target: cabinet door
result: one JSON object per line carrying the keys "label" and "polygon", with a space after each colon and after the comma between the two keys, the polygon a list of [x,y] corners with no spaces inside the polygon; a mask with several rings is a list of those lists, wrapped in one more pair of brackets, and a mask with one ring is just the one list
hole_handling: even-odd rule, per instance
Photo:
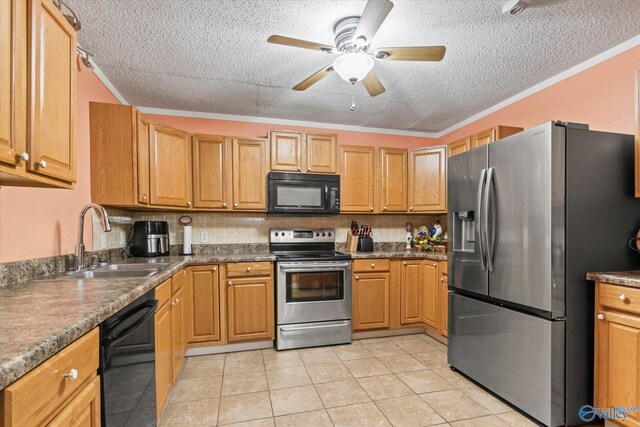
{"label": "cabinet door", "polygon": [[160,416],[162,409],[171,389],[173,380],[172,367],[173,355],[172,338],[171,301],[168,301],[157,310],[154,321],[155,330],[156,382],[156,393],[157,415]]}
{"label": "cabinet door", "polygon": [[26,2],[19,0],[5,0],[0,2],[0,95],[0,147],[0,162],[5,163],[10,166],[24,165],[20,156],[26,151],[25,130],[26,114]]}
{"label": "cabinet door", "polygon": [[422,305],[423,293],[422,272],[423,268],[421,260],[402,261],[401,274],[401,308],[400,313],[401,315],[400,324],[407,324],[418,323],[422,321]]}
{"label": "cabinet door", "polygon": [[389,273],[363,273],[354,275],[352,294],[353,295],[352,322],[354,331],[373,329],[389,328],[390,322],[390,278]]}
{"label": "cabinet door", "polygon": [[185,355],[186,347],[185,327],[184,320],[185,316],[184,311],[185,304],[184,299],[184,287],[175,293],[172,297],[171,317],[172,327],[172,348],[173,352],[172,363],[172,382],[175,382],[181,367]]}
{"label": "cabinet door", "polygon": [[496,140],[496,128],[492,128],[481,132],[476,133],[472,137],[472,148],[476,148],[481,146],[486,145]]}
{"label": "cabinet door", "polygon": [[433,328],[437,328],[437,310],[438,300],[437,296],[438,286],[438,263],[433,261],[422,261],[423,270],[422,279],[422,289],[423,293],[422,304],[423,304],[422,319],[423,323]]}
{"label": "cabinet door", "polygon": [[96,376],[62,409],[48,425],[50,427],[101,427],[100,384],[100,377]]}
{"label": "cabinet door", "polygon": [[220,341],[220,311],[218,266],[205,265],[203,266],[193,266],[189,268],[191,276],[191,279],[185,289],[185,304],[187,333],[187,342]]}
{"label": "cabinet door", "polygon": [[268,169],[268,153],[266,140],[233,139],[233,197],[234,203],[233,208],[236,210],[266,210],[266,177]]}
{"label": "cabinet door", "polygon": [[295,132],[270,132],[270,147],[271,151],[270,162],[270,170],[275,171],[281,171],[298,172],[302,171],[303,165],[303,138],[301,133]]}
{"label": "cabinet door", "polygon": [[76,182],[76,155],[75,132],[76,108],[76,33],[60,11],[48,0],[35,0],[28,3],[29,13],[29,68],[30,72],[29,101],[30,125],[28,143],[28,150],[31,156],[29,167],[37,173],[68,182]]}
{"label": "cabinet door", "polygon": [[[640,317],[633,315],[602,310],[597,313],[603,317],[596,319],[595,384],[595,406],[599,408],[611,408],[621,406],[640,406]],[[640,426],[640,412],[630,412],[624,425]]]}
{"label": "cabinet door", "polygon": [[149,204],[149,125],[147,121],[142,118],[140,113],[136,111],[137,123],[136,149],[137,165],[137,176],[138,202],[145,205]]}
{"label": "cabinet door", "polygon": [[227,210],[229,206],[231,193],[231,145],[228,139],[222,136],[204,135],[193,135],[192,140],[193,170],[193,207]]}
{"label": "cabinet door", "polygon": [[467,137],[449,144],[448,147],[448,158],[456,155],[461,154],[471,149],[471,137]]}
{"label": "cabinet door", "polygon": [[273,279],[269,277],[231,279],[226,282],[228,337],[228,342],[262,339],[274,339],[274,298]]}
{"label": "cabinet door", "polygon": [[375,149],[371,147],[357,146],[340,146],[341,171],[340,175],[341,187],[341,212],[373,212],[375,204],[374,194],[375,182]]}
{"label": "cabinet door", "polygon": [[438,267],[439,271],[438,296],[438,329],[443,336],[448,336],[448,273],[447,269],[448,263],[445,261],[440,262]]}
{"label": "cabinet door", "polygon": [[336,174],[337,170],[336,160],[337,140],[336,135],[324,134],[306,134],[306,172],[315,173]]}
{"label": "cabinet door", "polygon": [[180,130],[157,124],[151,123],[149,127],[150,141],[150,181],[151,205],[182,207],[186,208],[191,206],[191,149],[187,133]]}
{"label": "cabinet door", "polygon": [[439,212],[446,211],[446,147],[429,148],[409,151],[409,212]]}
{"label": "cabinet door", "polygon": [[382,148],[380,151],[381,163],[381,212],[406,212],[408,205],[408,186],[407,182],[408,176],[408,154],[407,150],[403,149]]}

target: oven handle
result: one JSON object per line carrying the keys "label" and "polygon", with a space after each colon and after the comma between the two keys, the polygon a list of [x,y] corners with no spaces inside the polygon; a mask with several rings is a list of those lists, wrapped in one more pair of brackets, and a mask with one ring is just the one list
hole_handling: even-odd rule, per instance
{"label": "oven handle", "polygon": [[325,328],[338,327],[347,326],[350,324],[347,320],[339,323],[333,323],[325,325],[305,326],[298,326],[294,327],[280,326],[280,330],[284,333],[287,332],[291,332],[305,330],[321,328]]}
{"label": "oven handle", "polygon": [[337,264],[310,266],[293,266],[279,265],[279,269],[284,272],[295,272],[318,271],[344,271],[350,267],[350,263],[345,263],[341,264]]}

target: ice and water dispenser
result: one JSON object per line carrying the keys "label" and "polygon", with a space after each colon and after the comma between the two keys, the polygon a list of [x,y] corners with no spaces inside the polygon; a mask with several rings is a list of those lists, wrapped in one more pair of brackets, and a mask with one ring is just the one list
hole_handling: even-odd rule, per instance
{"label": "ice and water dispenser", "polygon": [[475,213],[472,209],[471,210],[463,211],[454,212],[453,219],[454,219],[453,230],[453,251],[458,252],[474,252],[475,242]]}

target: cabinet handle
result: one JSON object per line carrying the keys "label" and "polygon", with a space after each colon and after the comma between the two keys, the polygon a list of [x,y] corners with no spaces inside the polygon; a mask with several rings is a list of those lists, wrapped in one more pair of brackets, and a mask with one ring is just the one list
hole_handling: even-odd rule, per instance
{"label": "cabinet handle", "polygon": [[188,205],[190,207],[192,204],[192,202],[188,201],[187,203],[187,207]]}
{"label": "cabinet handle", "polygon": [[143,201],[146,201],[147,200],[147,196],[145,195],[143,195],[142,198]]}
{"label": "cabinet handle", "polygon": [[605,317],[604,314],[600,313],[597,315],[597,319],[600,320],[604,320]]}
{"label": "cabinet handle", "polygon": [[297,167],[297,170],[300,171],[301,171],[301,167]]}
{"label": "cabinet handle", "polygon": [[68,373],[63,376],[69,378],[70,381],[75,381],[78,377],[78,373],[77,369],[73,368],[68,372]]}
{"label": "cabinet handle", "polygon": [[355,277],[356,280],[359,280],[359,276],[357,274]]}
{"label": "cabinet handle", "polygon": [[371,268],[375,268],[375,264],[373,263],[371,263]]}
{"label": "cabinet handle", "polygon": [[387,206],[384,206],[383,209],[384,210],[386,211],[387,210]]}
{"label": "cabinet handle", "polygon": [[232,281],[227,281],[227,285],[230,286],[228,285],[232,285]]}
{"label": "cabinet handle", "polygon": [[372,207],[370,207],[370,211],[373,211],[375,209]]}
{"label": "cabinet handle", "polygon": [[234,203],[234,207],[238,207],[238,203]]}
{"label": "cabinet handle", "polygon": [[410,207],[409,210],[412,211],[413,209],[413,207]]}
{"label": "cabinet handle", "polygon": [[623,301],[623,302],[627,300],[627,296],[626,298],[625,294],[620,294],[619,297],[620,300]]}
{"label": "cabinet handle", "polygon": [[17,159],[17,163],[19,163],[21,161],[29,161],[30,157],[28,153],[26,152],[24,152],[17,156],[16,155]]}
{"label": "cabinet handle", "polygon": [[213,268],[213,271],[217,271],[217,267],[215,265]]}
{"label": "cabinet handle", "polygon": [[227,203],[223,203],[222,205],[225,209],[227,207]]}
{"label": "cabinet handle", "polygon": [[403,265],[407,265],[407,262],[405,261],[404,260]]}
{"label": "cabinet handle", "polygon": [[441,277],[440,280],[442,282],[446,281],[445,280],[444,277]]}
{"label": "cabinet handle", "polygon": [[45,168],[47,167],[47,163],[44,159],[39,162],[38,163],[39,168]]}
{"label": "cabinet handle", "polygon": [[311,168],[309,167],[307,167],[307,171],[311,171]]}
{"label": "cabinet handle", "polygon": [[251,271],[251,267],[247,267],[246,271],[249,272]]}

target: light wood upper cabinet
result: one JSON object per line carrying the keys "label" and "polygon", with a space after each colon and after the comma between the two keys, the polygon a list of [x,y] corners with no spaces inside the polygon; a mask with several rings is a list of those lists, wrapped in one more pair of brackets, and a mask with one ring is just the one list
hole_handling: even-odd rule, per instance
{"label": "light wood upper cabinet", "polygon": [[293,132],[275,131],[270,133],[270,146],[271,150],[270,163],[270,170],[276,171],[299,172],[303,170],[303,134],[298,132]]}
{"label": "light wood upper cabinet", "polygon": [[448,145],[448,158],[456,155],[461,154],[471,149],[471,141],[472,137],[467,137],[449,144]]}
{"label": "light wood upper cabinet", "polygon": [[141,117],[140,113],[136,111],[137,131],[137,144],[134,144],[137,151],[137,192],[138,202],[145,205],[149,204],[150,200],[149,159],[149,123]]}
{"label": "light wood upper cabinet", "polygon": [[379,152],[380,162],[380,179],[379,179],[381,194],[380,198],[381,212],[406,212],[408,207],[408,153],[406,149],[383,148]]}
{"label": "light wood upper cabinet", "polygon": [[0,147],[0,163],[4,163],[9,166],[24,169],[26,161],[20,157],[26,152],[26,52],[27,42],[26,23],[27,3],[21,0],[5,0],[0,2],[0,95]]}
{"label": "light wood upper cabinet", "polygon": [[191,343],[197,342],[216,341],[220,340],[220,305],[219,282],[219,273],[217,265],[189,266],[189,273],[191,277],[185,289],[185,301],[187,341]]}
{"label": "light wood upper cabinet", "polygon": [[155,123],[151,123],[149,127],[150,155],[150,195],[151,205],[183,207],[187,208],[192,206],[191,197],[191,183],[192,179],[191,170],[191,146],[187,132]]}
{"label": "light wood upper cabinet", "polygon": [[438,267],[439,271],[438,296],[438,329],[441,335],[448,336],[448,270],[447,272],[448,265],[447,261],[440,261]]}
{"label": "light wood upper cabinet", "polygon": [[390,272],[375,272],[373,273],[358,273],[354,274],[352,284],[353,309],[352,318],[353,331],[373,329],[381,329],[390,327]]}
{"label": "light wood upper cabinet", "polygon": [[262,139],[233,139],[233,210],[241,210],[266,211],[266,178],[269,166],[268,155],[268,145],[266,140]]}
{"label": "light wood upper cabinet", "polygon": [[328,134],[306,134],[306,171],[312,173],[336,174],[337,169],[336,159],[337,145],[337,139],[336,135]]}
{"label": "light wood upper cabinet", "polygon": [[409,212],[441,212],[446,211],[446,182],[447,178],[446,169],[446,147],[435,147],[413,150],[409,150]]}
{"label": "light wood upper cabinet", "polygon": [[340,146],[340,171],[341,193],[341,212],[373,212],[375,204],[375,149],[372,147],[360,146]]}
{"label": "light wood upper cabinet", "polygon": [[495,126],[495,127],[479,132],[471,136],[471,149],[476,148],[496,141],[511,135],[521,132],[524,129],[519,127],[501,126]]}
{"label": "light wood upper cabinet", "polygon": [[193,172],[193,207],[202,208],[229,210],[231,203],[232,185],[231,162],[231,142],[227,137],[208,135],[193,135],[192,140]]}
{"label": "light wood upper cabinet", "polygon": [[400,324],[407,324],[418,323],[422,321],[423,288],[422,273],[423,268],[421,260],[408,260],[402,262],[401,269],[401,278],[400,301],[401,305],[400,310]]}
{"label": "light wood upper cabinet", "polygon": [[423,323],[433,328],[437,328],[438,324],[438,292],[438,262],[425,260],[422,264],[423,268],[422,280],[423,284],[422,288],[423,292],[422,304],[423,304],[422,316]]}
{"label": "light wood upper cabinet", "polygon": [[274,289],[272,276],[264,276],[262,277],[253,277],[228,279],[226,283],[227,317],[227,336],[229,342],[264,339],[274,339]]}
{"label": "light wood upper cabinet", "polygon": [[76,179],[76,155],[75,132],[76,110],[76,33],[69,23],[55,6],[48,0],[29,1],[29,37],[31,83],[29,93],[29,114],[31,121],[28,137],[28,150],[31,156],[29,168],[42,175],[74,183]]}

